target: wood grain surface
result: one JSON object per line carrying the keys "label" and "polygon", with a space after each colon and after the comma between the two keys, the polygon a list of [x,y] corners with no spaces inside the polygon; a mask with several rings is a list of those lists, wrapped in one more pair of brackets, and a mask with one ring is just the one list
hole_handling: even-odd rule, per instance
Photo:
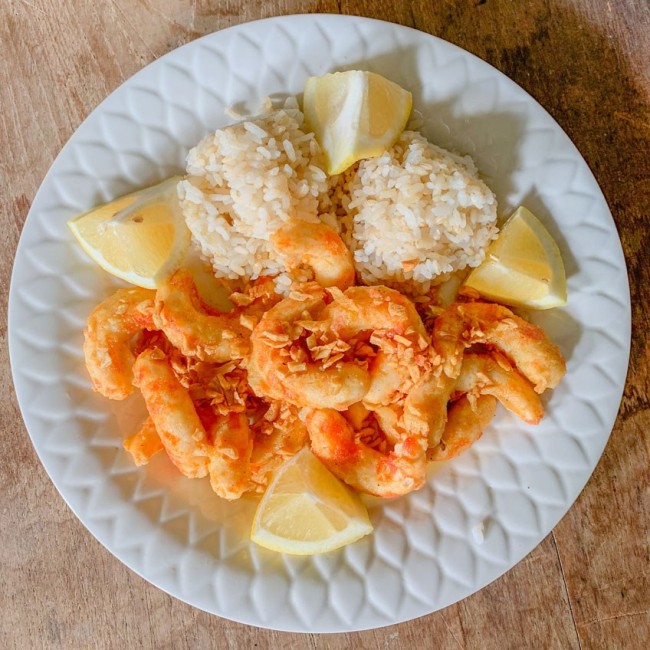
{"label": "wood grain surface", "polygon": [[[650,317],[650,6],[647,0],[341,0],[299,1],[287,0],[2,0],[0,7],[0,219],[1,336],[0,361],[0,566],[0,648],[421,648],[650,648],[650,418],[649,399]],[[287,634],[253,628],[211,616],[171,598],[128,570],[91,536],[63,502],[37,459],[21,418],[12,385],[7,348],[6,303],[15,248],[32,199],[55,155],[80,123],[107,94],[147,63],[200,35],[255,18],[306,11],[356,14],[393,21],[437,35],[466,49],[495,66],[533,95],[570,135],[597,177],[614,215],[627,260],[632,297],[634,330],[629,374],[619,416],[601,462],[575,505],[543,543],[506,575],[472,597],[435,614],[397,626],[360,633],[322,636]]]}

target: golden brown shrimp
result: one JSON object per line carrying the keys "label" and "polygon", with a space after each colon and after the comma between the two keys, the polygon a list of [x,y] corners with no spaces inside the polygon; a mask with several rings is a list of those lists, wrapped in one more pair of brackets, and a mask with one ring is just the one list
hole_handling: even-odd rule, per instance
{"label": "golden brown shrimp", "polygon": [[240,498],[242,494],[251,488],[251,472],[250,461],[253,444],[248,419],[245,413],[236,413],[232,412],[225,416],[218,417],[211,429],[213,448],[210,455],[209,468],[210,481],[212,488],[217,495],[228,500],[234,500]]}
{"label": "golden brown shrimp", "polygon": [[[399,431],[408,431],[412,434],[426,437],[430,449],[438,444],[445,428],[447,419],[447,406],[457,381],[449,377],[438,367],[429,369],[408,391],[404,397],[389,405],[374,406],[372,409],[384,433],[393,440],[400,435]],[[364,405],[368,406],[367,402],[364,398]]]}
{"label": "golden brown shrimp", "polygon": [[322,223],[314,223],[303,221],[292,221],[279,229],[270,239],[277,252],[284,257],[289,272],[303,265],[311,268],[317,283],[323,287],[337,287],[344,290],[353,285],[355,280],[355,272],[352,255],[339,235],[330,227]]}
{"label": "golden brown shrimp", "polygon": [[289,458],[296,454],[306,443],[308,439],[307,429],[298,416],[298,409],[290,404],[276,401],[271,403],[267,411],[252,427],[255,432],[255,436],[251,460],[251,476],[252,488],[257,492],[263,492],[268,485],[272,474],[277,469]]}
{"label": "golden brown shrimp", "polygon": [[168,358],[161,350],[154,348],[146,350],[137,358],[134,368],[135,379],[142,392],[148,411],[167,453],[172,461],[184,475],[190,478],[200,478],[209,474],[213,490],[222,498],[237,499],[250,487],[250,457],[252,446],[248,421],[245,413],[231,412],[221,416],[209,407],[201,409],[201,417],[189,393],[176,376]]}
{"label": "golden brown shrimp", "polygon": [[478,440],[494,415],[497,400],[523,420],[530,424],[537,424],[543,415],[543,407],[537,394],[528,380],[519,374],[503,356],[495,352],[480,354],[466,353],[463,358],[460,373],[454,384],[454,391],[462,395],[449,406],[441,439],[437,445],[430,444],[427,454],[428,460],[448,460],[461,453]]}
{"label": "golden brown shrimp", "polygon": [[249,384],[258,396],[287,401],[299,407],[310,406],[325,408],[346,409],[349,405],[361,400],[367,391],[369,383],[369,372],[354,362],[343,362],[327,367],[322,363],[311,360],[301,347],[295,359],[291,355],[291,347],[302,335],[309,333],[297,322],[310,320],[325,307],[325,291],[313,284],[303,287],[302,292],[286,298],[266,312],[251,335],[251,352],[248,362]]}
{"label": "golden brown shrimp", "polygon": [[363,399],[364,404],[371,410],[398,402],[404,396],[405,382],[409,368],[398,362],[397,358],[392,358],[396,356],[380,350],[370,363],[369,367],[370,377],[370,382],[368,390]]}
{"label": "golden brown shrimp", "polygon": [[511,366],[507,359],[497,353],[481,354],[468,353],[464,355],[461,371],[455,385],[455,390],[460,393],[478,395],[492,395],[507,409],[529,424],[538,424],[544,413],[543,406],[538,395],[533,389],[531,383]]}
{"label": "golden brown shrimp", "polygon": [[333,333],[338,337],[345,340],[351,338],[362,331],[371,330],[389,339],[409,345],[409,340],[417,340],[420,336],[426,344],[427,336],[423,324],[413,304],[408,298],[397,291],[384,286],[354,286],[339,295],[324,309],[319,319],[327,321]]}
{"label": "golden brown shrimp", "polygon": [[432,461],[441,461],[448,460],[458,455],[467,449],[480,438],[483,432],[494,416],[497,400],[490,395],[481,395],[472,401],[464,394],[450,406],[444,432],[438,445],[427,450],[427,460]]}
{"label": "golden brown shrimp", "polygon": [[378,346],[380,350],[370,364],[370,384],[363,403],[370,409],[398,402],[422,376],[427,367],[429,341],[423,324],[412,302],[397,291],[383,286],[369,287],[351,287],[325,308],[319,318],[327,324],[334,336],[346,341],[365,331],[372,331],[370,342]]}
{"label": "golden brown shrimp", "polygon": [[141,428],[134,434],[124,440],[123,445],[124,449],[130,453],[136,465],[140,466],[148,464],[151,457],[165,448],[156,430],[155,426],[151,417],[147,417]]}
{"label": "golden brown shrimp", "polygon": [[[389,404],[404,396],[411,386],[421,378],[428,361],[428,340],[421,320],[412,303],[397,291],[384,287],[352,287],[345,292],[331,290],[334,301],[325,307],[326,292],[313,286],[302,289],[303,293],[287,298],[273,308],[262,318],[252,337],[252,352],[248,366],[251,385],[257,394],[277,399],[284,399],[298,406],[343,410],[366,397],[370,389],[369,406]],[[360,363],[345,360],[346,352],[369,334],[371,343],[381,351],[368,371]],[[307,349],[290,349],[303,333],[307,329]],[[310,344],[317,334],[327,337],[324,344]],[[373,347],[366,346],[374,355]]]}
{"label": "golden brown shrimp", "polygon": [[241,322],[241,309],[235,308],[232,312],[222,313],[210,308],[201,300],[191,274],[188,270],[181,269],[171,276],[156,292],[154,320],[158,328],[163,331],[171,343],[185,355],[216,363],[244,357],[248,353],[250,332]]}
{"label": "golden brown shrimp", "polygon": [[536,392],[541,393],[548,388],[555,388],[566,372],[566,363],[557,346],[550,341],[542,329],[520,318],[507,308],[500,305],[480,302],[472,303],[455,303],[441,314],[435,321],[433,333],[433,341],[436,349],[441,355],[444,361],[446,370],[452,376],[457,373],[464,349],[472,344],[482,343],[496,348],[508,357],[519,371],[532,383]]}
{"label": "golden brown shrimp", "polygon": [[176,376],[165,353],[156,348],[146,350],[139,355],[134,365],[134,383],[140,388],[151,419],[171,460],[186,477],[199,478],[208,475],[210,450],[205,429],[189,395]]}
{"label": "golden brown shrimp", "polygon": [[411,431],[417,431],[427,437],[428,447],[435,447],[439,442],[444,431],[447,420],[447,404],[456,385],[456,379],[448,376],[438,368],[427,373],[422,379],[408,394],[404,401],[402,418],[404,427]]}
{"label": "golden brown shrimp", "polygon": [[99,304],[90,314],[84,333],[84,343],[83,347],[86,365],[95,389],[105,397],[118,400],[126,398],[133,390],[132,370],[135,359],[133,348],[133,338],[142,331],[154,329],[153,315],[155,291],[141,288],[129,288],[119,290]]}
{"label": "golden brown shrimp", "polygon": [[392,450],[380,451],[359,439],[351,423],[340,413],[332,409],[310,409],[307,414],[305,423],[310,436],[312,451],[336,476],[352,487],[360,491],[382,497],[394,497],[403,495],[420,488],[424,484],[426,476],[426,459],[427,437],[403,432],[396,436]]}

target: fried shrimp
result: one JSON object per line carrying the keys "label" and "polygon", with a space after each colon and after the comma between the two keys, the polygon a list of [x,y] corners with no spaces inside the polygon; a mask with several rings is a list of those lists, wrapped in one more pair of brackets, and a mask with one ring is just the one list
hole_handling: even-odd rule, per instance
{"label": "fried shrimp", "polygon": [[212,488],[220,496],[227,499],[238,499],[250,486],[250,459],[252,444],[247,416],[242,412],[229,412],[223,415],[208,406],[197,408],[188,391],[176,375],[166,354],[156,347],[146,350],[139,355],[134,366],[135,383],[140,388],[152,421],[170,459],[184,475],[190,478],[201,478],[209,474]]}
{"label": "fried shrimp", "polygon": [[512,367],[506,358],[497,353],[479,354],[469,353],[464,356],[460,373],[455,385],[455,390],[460,393],[475,395],[492,395],[507,409],[529,424],[538,424],[544,413],[543,406],[538,395],[534,390],[530,382]]}
{"label": "fried shrimp", "polygon": [[360,439],[352,424],[340,412],[330,409],[309,409],[305,422],[310,436],[312,451],[337,477],[352,487],[360,491],[382,497],[394,497],[403,495],[420,488],[424,484],[426,476],[426,457],[427,441],[426,437],[392,429],[388,437],[392,438],[386,450],[378,449]]}
{"label": "fried shrimp", "polygon": [[480,395],[473,401],[464,395],[450,405],[444,430],[439,444],[427,450],[427,461],[440,461],[449,460],[467,449],[480,438],[484,430],[493,418],[495,413],[497,400],[490,395]]}
{"label": "fried shrimp", "polygon": [[543,407],[538,395],[528,380],[515,370],[505,357],[495,352],[479,353],[466,353],[463,358],[459,375],[452,385],[451,395],[454,397],[444,418],[438,422],[438,426],[443,432],[437,444],[431,439],[427,455],[428,460],[447,460],[461,453],[477,440],[494,415],[497,401],[528,424],[537,424],[543,415]]}
{"label": "fried shrimp", "polygon": [[210,450],[206,432],[188,393],[176,376],[165,353],[155,347],[146,350],[139,355],[134,364],[134,382],[141,390],[150,417],[171,460],[184,475],[190,478],[199,478],[208,475]]}
{"label": "fried shrimp", "polygon": [[322,223],[314,223],[303,221],[292,221],[282,227],[272,235],[271,240],[276,250],[284,259],[289,272],[302,266],[309,267],[313,272],[315,281],[322,287],[337,287],[343,291],[353,285],[355,280],[355,271],[352,255],[339,235],[330,227]]}
{"label": "fried shrimp", "polygon": [[210,482],[213,490],[218,496],[230,500],[234,500],[239,498],[250,489],[250,460],[253,444],[248,419],[245,413],[238,413],[232,412],[227,415],[218,417],[210,429],[212,440],[212,447],[209,463],[209,470]]}
{"label": "fried shrimp", "polygon": [[152,456],[165,448],[158,434],[152,419],[149,416],[138,431],[124,440],[123,445],[124,449],[130,453],[136,465],[141,466],[147,464]]}
{"label": "fried shrimp", "polygon": [[294,346],[302,336],[308,335],[309,331],[303,325],[311,321],[325,306],[325,290],[313,284],[304,287],[301,293],[296,292],[267,311],[253,331],[251,338],[251,352],[248,362],[249,383],[257,396],[280,400],[284,400],[298,407],[307,407],[345,409],[350,405],[361,400],[367,391],[370,379],[368,371],[355,362],[342,362],[327,366],[318,360],[312,360],[304,347]]}
{"label": "fried shrimp", "polygon": [[436,350],[442,355],[447,373],[451,375],[457,374],[464,349],[475,343],[485,344],[502,352],[531,383],[538,394],[549,388],[555,388],[566,372],[566,363],[557,346],[550,341],[542,329],[520,318],[507,308],[500,305],[480,302],[472,303],[455,303],[441,314],[435,321],[433,332],[433,340]]}
{"label": "fried shrimp", "polygon": [[378,406],[386,406],[397,402],[403,395],[405,376],[408,370],[402,366],[386,352],[379,351],[370,364],[369,369],[371,378],[369,388],[363,399],[365,405],[375,410]]}
{"label": "fried shrimp", "polygon": [[420,336],[426,341],[426,332],[414,305],[408,298],[397,291],[384,286],[355,286],[340,294],[323,310],[320,319],[328,322],[333,334],[342,339],[348,339],[362,331],[370,330],[383,337],[398,342]]}
{"label": "fried shrimp", "polygon": [[272,401],[265,413],[251,426],[254,433],[254,441],[251,459],[251,489],[256,492],[263,492],[268,485],[272,473],[276,470],[289,458],[293,456],[304,447],[308,439],[307,429],[298,416],[298,409],[290,404],[278,401]]}
{"label": "fried shrimp", "polygon": [[248,353],[250,331],[241,322],[242,310],[236,307],[232,312],[222,313],[209,307],[201,300],[191,274],[186,270],[178,270],[156,291],[154,320],[158,328],[163,331],[171,343],[185,355],[208,361],[219,362],[242,358]]}
{"label": "fried shrimp", "polygon": [[439,442],[444,431],[447,419],[447,404],[456,385],[456,379],[448,376],[438,368],[427,373],[418,384],[413,387],[404,400],[402,418],[404,427],[412,431],[417,431],[427,437],[428,447],[435,447]]}
{"label": "fried shrimp", "polygon": [[135,358],[133,342],[135,337],[144,330],[154,329],[153,313],[155,291],[141,288],[129,288],[119,290],[99,304],[90,314],[84,333],[84,343],[83,347],[86,365],[95,389],[105,397],[118,400],[126,398],[133,390],[133,376],[132,371]]}
{"label": "fried shrimp", "polygon": [[397,291],[383,286],[369,287],[352,287],[338,297],[322,311],[320,319],[326,323],[335,337],[346,341],[365,331],[372,332],[369,341],[380,350],[370,364],[370,384],[363,403],[371,409],[397,402],[421,378],[427,366],[429,340],[422,322],[412,302]]}

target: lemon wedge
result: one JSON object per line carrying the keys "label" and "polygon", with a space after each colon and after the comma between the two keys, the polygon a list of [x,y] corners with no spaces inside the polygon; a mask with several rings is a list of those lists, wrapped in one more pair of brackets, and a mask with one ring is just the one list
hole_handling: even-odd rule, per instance
{"label": "lemon wedge", "polygon": [[155,288],[179,266],[189,246],[191,236],[180,210],[176,192],[176,188],[181,177],[172,177],[156,185],[130,194],[95,208],[68,221],[68,226],[86,253],[104,270],[113,275],[144,288]]}
{"label": "lemon wedge", "polygon": [[356,541],[372,531],[367,511],[359,496],[350,490],[341,482],[305,447],[279,469],[258,505],[252,526],[251,539],[257,544],[274,551],[298,555],[309,555],[328,552]]}
{"label": "lemon wedge", "polygon": [[310,77],[305,84],[303,103],[305,118],[308,126],[314,133],[326,156],[326,172],[331,175],[340,173],[360,159],[379,156],[394,144],[406,126],[412,107],[412,94],[398,85],[375,73],[355,70],[328,74],[320,77]]}
{"label": "lemon wedge", "polygon": [[544,226],[534,214],[522,206],[516,210],[504,225],[497,239],[490,244],[484,262],[474,269],[465,281],[465,286],[475,290],[485,298],[509,305],[543,310],[565,305],[567,301],[566,276],[563,261],[557,244]]}

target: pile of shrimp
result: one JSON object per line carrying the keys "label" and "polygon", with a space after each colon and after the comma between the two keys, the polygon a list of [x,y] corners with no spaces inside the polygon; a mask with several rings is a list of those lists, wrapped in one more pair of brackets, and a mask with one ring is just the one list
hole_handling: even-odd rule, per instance
{"label": "pile of shrimp", "polygon": [[537,424],[545,413],[539,394],[556,386],[566,371],[564,357],[543,331],[503,306],[464,298],[444,308],[414,302],[396,290],[383,286],[356,286],[352,256],[336,232],[323,224],[293,222],[280,229],[272,238],[279,256],[296,278],[288,296],[279,296],[271,278],[260,278],[231,292],[232,311],[224,312],[205,305],[189,272],[180,269],[155,291],[139,288],[121,289],[97,306],[88,319],[84,345],[86,364],[96,391],[111,399],[123,399],[139,388],[150,416],[123,444],[138,465],[146,464],[154,454],[164,450],[181,473],[190,478],[208,477],[215,493],[228,500],[265,490],[274,471],[307,444],[332,473],[357,491],[384,497],[401,496],[419,488],[425,483],[428,461],[450,460],[473,444],[492,420],[498,402],[528,424]]}
{"label": "pile of shrimp", "polygon": [[252,392],[247,380],[246,363],[251,331],[262,313],[279,298],[268,279],[252,283],[243,291],[232,292],[230,299],[236,307],[228,313],[217,312],[202,302],[190,272],[181,269],[156,291],[138,288],[121,289],[97,306],[90,315],[85,332],[84,350],[87,367],[96,390],[107,398],[121,400],[139,388],[149,415],[140,428],[122,443],[137,465],[147,464],[153,455],[164,450],[181,473],[189,478],[209,477],[213,490],[224,499],[236,499],[248,492],[263,493],[273,470],[303,447],[307,439],[306,428],[291,405],[259,397]]}

